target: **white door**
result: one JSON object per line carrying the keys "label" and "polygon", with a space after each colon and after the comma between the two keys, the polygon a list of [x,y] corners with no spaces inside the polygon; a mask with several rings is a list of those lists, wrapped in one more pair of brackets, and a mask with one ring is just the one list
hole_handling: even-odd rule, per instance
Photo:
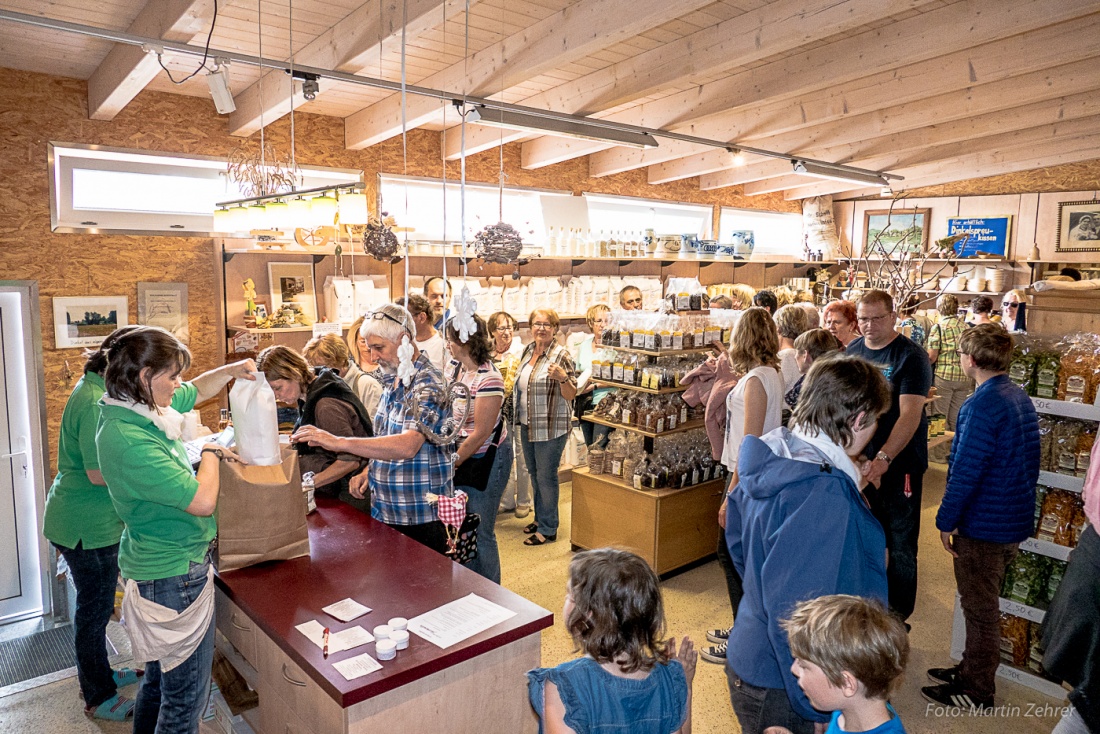
{"label": "white door", "polygon": [[33,357],[41,352],[33,347],[37,324],[27,289],[9,289],[0,284],[0,622],[36,616],[50,610],[43,582],[43,562],[45,550],[39,530],[42,471],[40,458],[43,415],[41,409],[41,362]]}

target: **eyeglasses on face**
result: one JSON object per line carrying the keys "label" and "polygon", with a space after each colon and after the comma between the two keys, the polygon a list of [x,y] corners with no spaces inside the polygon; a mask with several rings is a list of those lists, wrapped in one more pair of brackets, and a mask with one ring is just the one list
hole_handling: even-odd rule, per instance
{"label": "eyeglasses on face", "polygon": [[1014,308],[1018,306],[1020,304],[1017,302],[1012,302],[1004,301],[1001,305],[1005,308]]}
{"label": "eyeglasses on face", "polygon": [[882,315],[871,317],[857,317],[857,322],[862,325],[867,325],[878,322],[889,317],[891,314],[887,313]]}
{"label": "eyeglasses on face", "polygon": [[536,322],[531,324],[531,329],[553,329],[554,327],[552,324],[544,322]]}
{"label": "eyeglasses on face", "polygon": [[514,331],[514,327],[510,324],[504,324],[506,325],[501,325],[496,328],[494,332],[501,333],[505,333]]}

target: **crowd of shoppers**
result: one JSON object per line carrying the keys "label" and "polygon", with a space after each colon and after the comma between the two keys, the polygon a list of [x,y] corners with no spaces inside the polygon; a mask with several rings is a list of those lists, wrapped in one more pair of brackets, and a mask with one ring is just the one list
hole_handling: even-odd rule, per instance
{"label": "crowd of shoppers", "polygon": [[[92,352],[63,415],[57,475],[47,503],[44,532],[68,562],[77,590],[76,649],[81,692],[90,717],[135,721],[135,731],[195,731],[208,689],[214,630],[209,542],[214,538],[219,462],[240,460],[231,450],[210,443],[193,470],[178,449],[183,412],[261,370],[279,401],[299,409],[292,441],[315,485],[442,554],[450,547],[430,498],[461,489],[479,522],[470,569],[499,584],[501,572],[495,524],[499,510],[535,515],[523,544],[535,547],[558,539],[559,466],[574,424],[608,392],[592,382],[592,363],[611,309],[596,303],[586,313],[587,332],[562,339],[556,312],[539,308],[528,316],[529,341],[516,339],[517,319],[500,311],[461,335],[449,314],[450,284],[435,277],[423,289],[362,317],[345,340],[332,334],[310,340],[301,354],[282,345],[182,383],[191,355],[172,335],[150,326],[119,329]],[[928,465],[925,404],[935,380],[940,407],[956,430],[937,527],[953,562],[967,633],[962,663],[928,671],[936,684],[922,689],[929,701],[981,711],[992,709],[999,642],[998,589],[1020,541],[1032,533],[1038,462],[1038,421],[1031,401],[1006,376],[1013,340],[977,298],[971,308],[981,323],[967,329],[954,296],[941,296],[934,325],[918,318],[910,301],[901,313],[881,290],[825,306],[823,330],[804,306],[761,290],[735,323],[729,349],[708,360],[709,370],[730,376],[718,400],[699,399],[722,423],[714,449],[731,476],[720,510],[718,554],[735,624],[710,630],[703,659],[724,664],[733,708],[745,733],[777,727],[795,733],[872,720],[879,731],[903,731],[888,699],[909,652],[902,622],[914,612],[923,475]],[[548,728],[585,720],[607,731],[691,731],[691,686],[696,656],[691,641],[666,640],[658,580],[642,560],[621,550],[578,554],[571,568],[564,615],[569,632],[586,657],[531,674],[531,703]],[[1082,732],[1096,720],[1096,674],[1072,649],[1100,656],[1094,624],[1083,624],[1072,609],[1100,618],[1092,593],[1100,553],[1087,530],[1045,625],[1049,667],[1075,686],[1061,731]],[[119,570],[127,586],[126,608],[140,670],[110,671],[102,641]],[[173,610],[189,625],[183,642],[158,643],[150,601]],[[425,434],[445,429],[449,407],[463,417],[453,446],[440,445]],[[641,309],[641,292],[629,286],[618,295],[623,309]],[[598,443],[608,429],[580,420],[586,445]],[[1097,480],[1090,469],[1085,507],[1094,523]],[[469,396],[445,406],[446,387],[465,384]],[[846,618],[876,631],[873,641],[851,635]],[[142,677],[136,703],[117,693]],[[397,375],[411,364],[409,384]]]}

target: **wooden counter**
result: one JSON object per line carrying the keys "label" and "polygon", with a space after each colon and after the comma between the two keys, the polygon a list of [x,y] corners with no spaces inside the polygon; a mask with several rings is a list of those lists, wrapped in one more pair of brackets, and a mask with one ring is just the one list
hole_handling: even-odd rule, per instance
{"label": "wooden counter", "polygon": [[[259,694],[260,708],[247,719],[262,734],[354,732],[475,731],[491,720],[501,731],[534,732],[538,723],[527,701],[525,672],[540,664],[540,631],[552,625],[554,615],[341,503],[317,496],[318,511],[309,516],[311,556],[228,572],[216,577],[218,644]],[[315,618],[334,632],[358,625],[369,631],[395,616],[410,618],[472,593],[518,613],[512,618],[446,650],[411,634],[409,649],[399,652],[396,660],[380,661],[384,669],[348,682],[331,664],[366,652],[375,655],[373,643],[323,658],[321,651],[294,627]],[[320,608],[350,596],[374,611],[345,624],[327,616]]]}

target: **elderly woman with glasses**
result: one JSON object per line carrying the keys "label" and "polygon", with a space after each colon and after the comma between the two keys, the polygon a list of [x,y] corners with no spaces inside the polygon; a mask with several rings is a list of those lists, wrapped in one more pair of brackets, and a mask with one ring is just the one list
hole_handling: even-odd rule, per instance
{"label": "elderly woman with glasses", "polygon": [[558,505],[559,493],[558,470],[573,418],[572,402],[578,391],[573,359],[565,348],[554,340],[560,323],[557,313],[550,309],[537,309],[530,314],[529,321],[534,340],[524,349],[519,361],[519,370],[515,383],[516,422],[519,427],[521,449],[534,485],[535,521],[523,528],[528,536],[524,545],[535,546],[556,540],[558,528]]}
{"label": "elderly woman with glasses", "polygon": [[519,358],[523,351],[523,344],[515,338],[518,322],[508,312],[500,311],[491,315],[487,323],[491,342],[491,359],[504,378],[505,396],[502,413],[509,428],[509,439],[513,445],[513,464],[507,468],[508,480],[497,514],[511,512],[519,519],[526,518],[532,512],[533,498],[532,482],[521,449],[515,422],[514,382],[519,371]]}

